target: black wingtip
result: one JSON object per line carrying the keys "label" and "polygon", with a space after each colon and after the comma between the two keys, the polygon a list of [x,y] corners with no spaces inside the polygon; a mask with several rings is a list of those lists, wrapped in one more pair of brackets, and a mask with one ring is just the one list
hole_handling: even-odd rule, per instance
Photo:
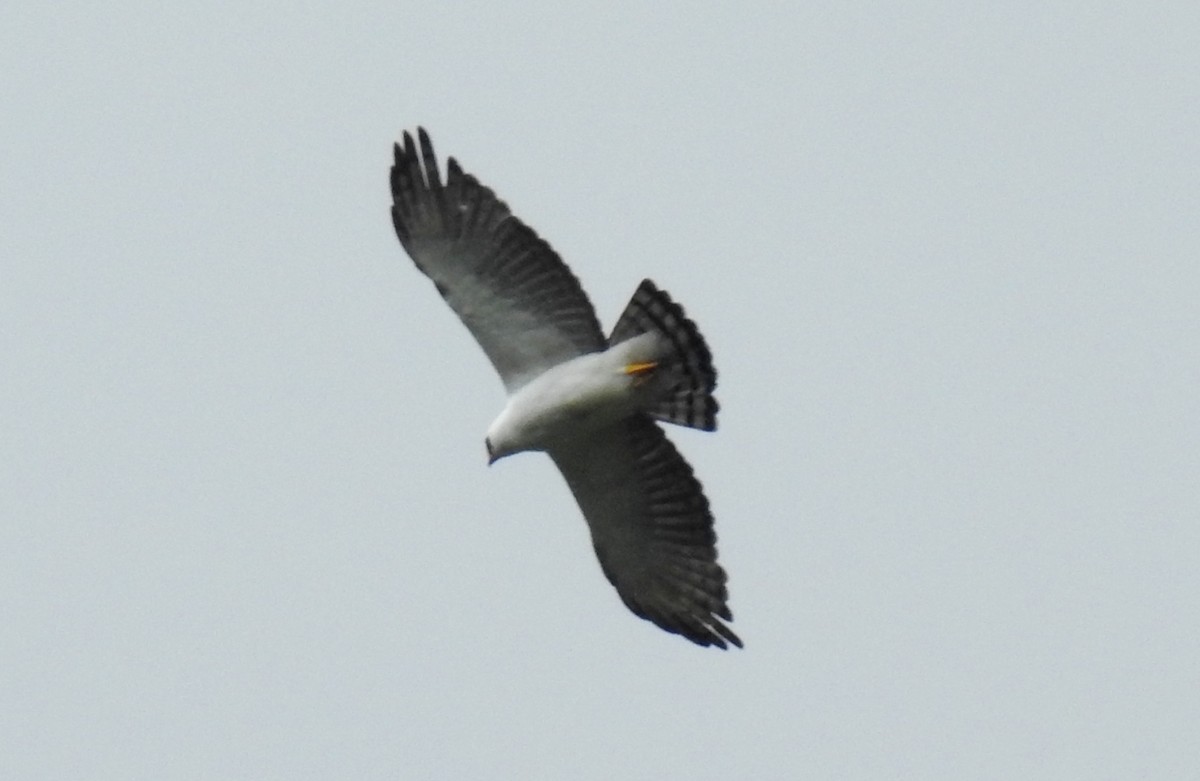
{"label": "black wingtip", "polygon": [[713,647],[728,651],[731,645],[739,649],[744,649],[743,641],[730,628],[719,622],[714,621],[711,625],[705,627],[703,633],[697,632],[677,632],[687,639],[703,647]]}
{"label": "black wingtip", "polygon": [[[737,634],[733,632],[730,628],[720,623],[716,623],[714,629],[731,644],[739,649],[744,649],[743,642]],[[725,646],[721,645],[723,650],[727,650]]]}
{"label": "black wingtip", "polygon": [[422,126],[417,129],[420,148],[421,162],[427,185],[431,189],[435,191],[439,190],[441,186],[439,169],[433,147],[430,138]]}

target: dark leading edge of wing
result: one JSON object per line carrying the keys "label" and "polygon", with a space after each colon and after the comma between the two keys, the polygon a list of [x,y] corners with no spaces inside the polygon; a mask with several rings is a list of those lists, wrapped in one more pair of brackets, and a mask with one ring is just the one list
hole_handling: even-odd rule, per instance
{"label": "dark leading edge of wing", "polygon": [[498,372],[510,393],[547,369],[580,354],[602,350],[607,346],[592,306],[576,278],[545,240],[511,214],[508,206],[472,176],[464,173],[453,158],[448,159],[446,183],[442,183],[431,142],[424,129],[418,129],[419,149],[411,134],[405,131],[403,146],[397,144],[390,180],[393,197],[392,218],[399,240],[421,271],[427,275],[473,335]]}

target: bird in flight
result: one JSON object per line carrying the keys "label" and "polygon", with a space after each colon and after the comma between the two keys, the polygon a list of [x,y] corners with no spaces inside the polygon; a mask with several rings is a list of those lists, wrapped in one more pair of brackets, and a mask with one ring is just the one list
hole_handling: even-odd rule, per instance
{"label": "bird in flight", "polygon": [[508,395],[507,404],[489,428],[485,441],[489,463],[522,451],[546,451],[565,478],[589,525],[593,546],[603,572],[632,613],[702,646],[743,646],[725,622],[731,621],[725,572],[718,563],[712,513],[692,469],[667,438],[658,421],[710,431],[716,430],[715,371],[707,344],[683,309],[649,279],[641,282],[607,339],[579,282],[547,242],[515,216],[504,202],[450,157],[444,182],[427,132],[418,127],[416,142],[408,131],[397,145],[390,177],[393,223],[401,244],[475,338],[499,374]]}

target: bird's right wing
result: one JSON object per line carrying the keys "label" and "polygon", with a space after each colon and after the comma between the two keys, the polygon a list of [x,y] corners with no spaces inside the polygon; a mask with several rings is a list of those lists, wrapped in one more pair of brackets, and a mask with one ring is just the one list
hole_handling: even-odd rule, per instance
{"label": "bird's right wing", "polygon": [[403,146],[397,144],[390,180],[393,197],[392,217],[399,240],[420,270],[426,274],[485,351],[510,393],[551,367],[582,354],[603,350],[607,345],[592,307],[575,276],[546,242],[512,214],[507,205],[449,158],[446,184],[442,184],[430,139],[423,129],[418,129],[419,150],[410,133],[405,132]]}
{"label": "bird's right wing", "polygon": [[716,539],[709,504],[689,465],[652,420],[639,414],[548,452],[564,476],[588,522],[596,554],[604,572],[628,608],[637,615],[703,646],[743,646],[739,637],[721,621],[733,620],[727,602],[726,574],[717,562]]}

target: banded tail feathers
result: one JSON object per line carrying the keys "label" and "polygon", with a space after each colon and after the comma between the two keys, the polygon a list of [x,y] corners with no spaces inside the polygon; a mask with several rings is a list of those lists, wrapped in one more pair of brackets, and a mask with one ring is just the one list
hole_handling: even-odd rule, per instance
{"label": "banded tail feathers", "polygon": [[611,347],[643,333],[658,333],[665,337],[670,349],[661,362],[667,378],[665,392],[647,408],[647,413],[661,421],[708,431],[716,430],[716,416],[719,406],[713,394],[716,384],[716,373],[709,348],[694,322],[687,317],[682,307],[649,279],[645,279],[638,287],[613,329],[608,341]]}

